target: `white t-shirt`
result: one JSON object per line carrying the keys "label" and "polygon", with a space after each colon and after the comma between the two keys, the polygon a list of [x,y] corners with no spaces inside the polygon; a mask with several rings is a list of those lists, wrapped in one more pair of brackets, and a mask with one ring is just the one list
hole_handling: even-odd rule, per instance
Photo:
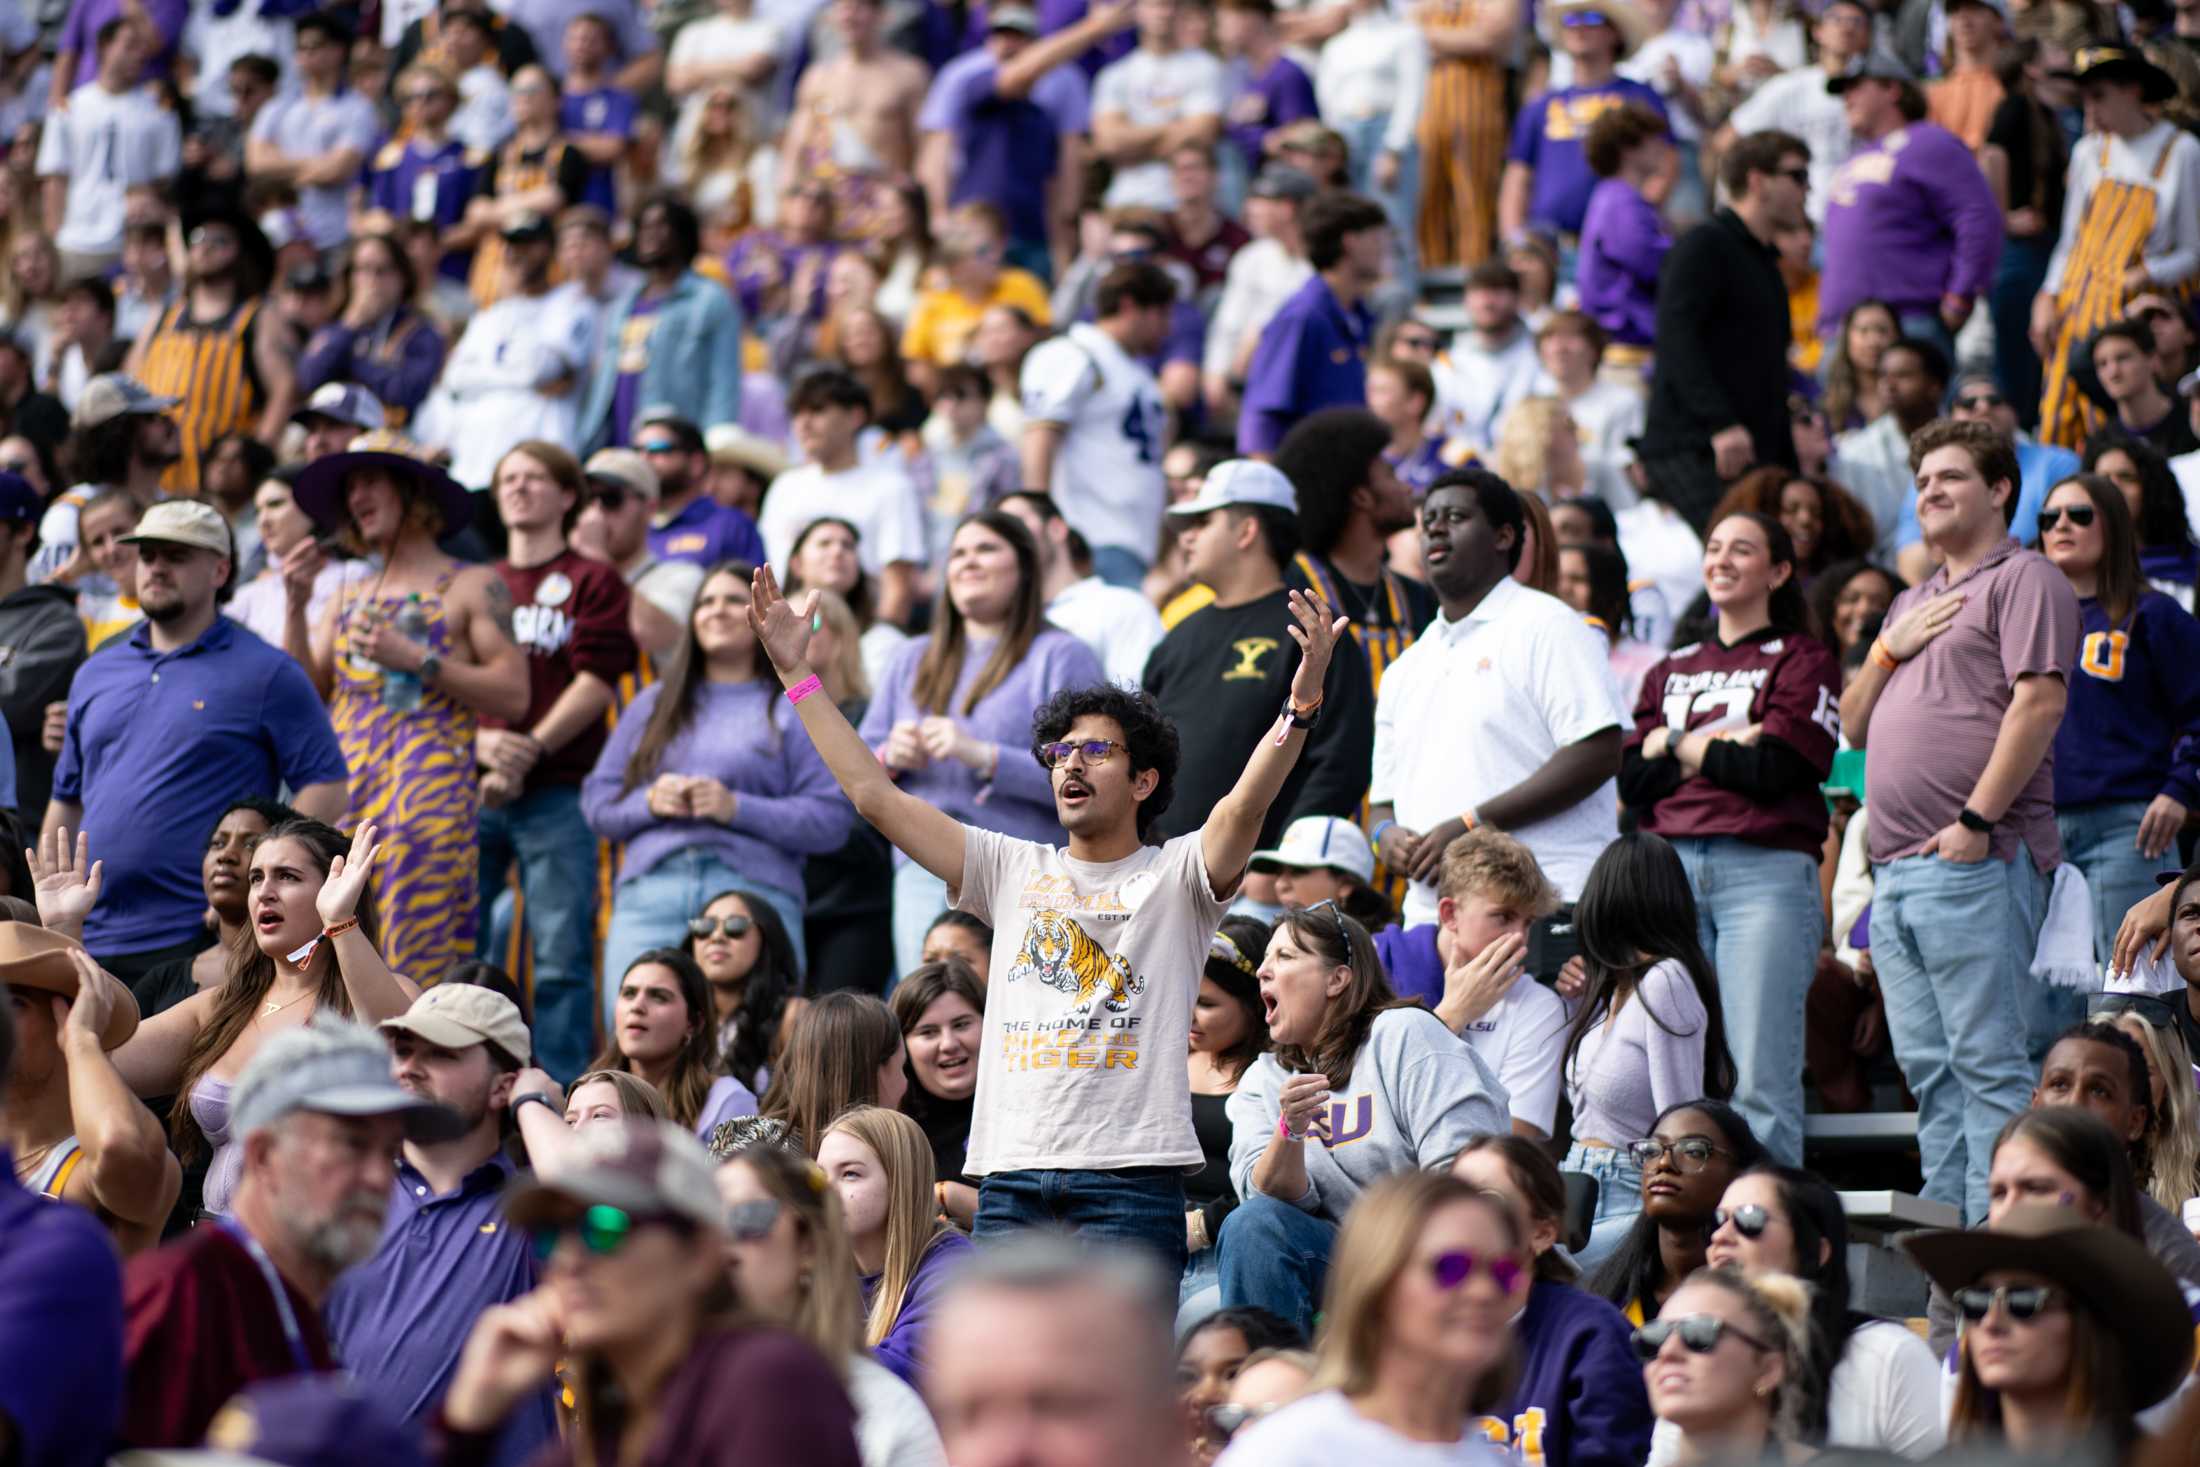
{"label": "white t-shirt", "polygon": [[1494,446],[1497,427],[1507,410],[1516,402],[1532,393],[1541,372],[1532,334],[1524,325],[1505,345],[1494,350],[1484,347],[1472,331],[1459,333],[1446,353],[1440,354],[1432,368],[1437,397],[1434,413],[1441,438],[1460,441],[1478,453],[1489,453]]}
{"label": "white t-shirt", "polygon": [[1315,273],[1305,255],[1294,255],[1275,239],[1253,239],[1231,258],[1209,328],[1202,359],[1202,371],[1210,375],[1228,375],[1246,341],[1257,336],[1286,302]]}
{"label": "white t-shirt", "polygon": [[1524,972],[1488,1012],[1468,1025],[1461,1035],[1496,1075],[1507,1093],[1511,1116],[1536,1127],[1547,1136],[1555,1135],[1555,1116],[1560,1089],[1563,1040],[1568,1021],[1565,1004],[1553,990]]}
{"label": "white t-shirt", "polygon": [[784,577],[793,548],[805,527],[821,518],[842,518],[857,527],[859,560],[866,573],[877,575],[890,563],[926,564],[928,552],[923,502],[916,486],[896,464],[884,460],[860,464],[839,473],[829,473],[813,463],[790,468],[771,482],[763,501],[758,527],[776,572]]}
{"label": "white t-shirt", "polygon": [[[1423,831],[1512,788],[1541,768],[1557,750],[1607,728],[1628,726],[1617,704],[1604,638],[1563,602],[1506,578],[1490,591],[1469,616],[1454,624],[1441,616],[1386,669],[1377,701],[1370,804],[1392,803],[1398,822]],[[1595,858],[1618,835],[1616,782],[1608,780],[1586,799],[1548,818],[1508,832],[1527,845],[1565,900],[1576,898]],[[1410,883],[1403,917],[1408,927],[1436,920],[1437,898],[1432,884]]]}
{"label": "white t-shirt", "polygon": [[995,928],[967,1168],[969,1175],[1025,1169],[1107,1170],[1136,1167],[1198,1167],[1204,1158],[1194,1127],[1183,1057],[1204,954],[1235,890],[1216,896],[1197,831],[1104,865],[1075,860],[1063,850],[965,825],[963,884],[950,901]]}
{"label": "white t-shirt", "polygon": [[[268,569],[238,589],[223,611],[273,646],[282,647],[287,614],[287,600],[282,578],[278,570]],[[329,560],[317,574],[306,612],[307,626],[318,626],[325,605],[340,590],[362,586],[375,577],[375,567],[365,559]]]}
{"label": "white t-shirt", "polygon": [[[1668,120],[1675,139],[1683,143],[1700,142],[1703,125],[1689,116],[1666,83],[1666,62],[1673,62],[1682,80],[1700,91],[1710,86],[1718,56],[1710,38],[1669,26],[1649,38],[1614,68],[1619,76],[1650,86],[1665,101]],[[1554,62],[1565,54],[1554,46]]]}
{"label": "white t-shirt", "polygon": [[1503,1467],[1518,1460],[1493,1446],[1479,1429],[1466,1422],[1459,1441],[1447,1444],[1415,1442],[1359,1414],[1339,1391],[1324,1391],[1298,1400],[1241,1431],[1217,1460],[1216,1467],[1334,1467],[1338,1463],[1356,1463],[1371,1467]]}
{"label": "white t-shirt", "polygon": [[1806,144],[1809,151],[1810,187],[1806,207],[1812,222],[1822,228],[1834,174],[1853,151],[1853,138],[1847,123],[1842,98],[1827,92],[1828,75],[1821,65],[1802,65],[1767,80],[1732,112],[1728,121],[1738,136],[1769,129],[1787,132]]}
{"label": "white t-shirt", "polygon": [[[1133,126],[1145,127],[1173,123],[1197,116],[1222,116],[1225,103],[1225,73],[1221,62],[1203,50],[1184,50],[1161,55],[1140,47],[1097,73],[1092,96],[1092,114],[1122,113]],[[1157,159],[1118,168],[1104,198],[1108,208],[1143,207],[1167,211],[1175,207],[1169,162]]]}
{"label": "white t-shirt", "polygon": [[1684,612],[1702,589],[1703,544],[1685,518],[1659,500],[1645,500],[1614,512],[1619,545],[1629,567],[1631,592],[1645,580],[1657,594],[1667,619],[1656,633],[1641,627],[1646,614],[1654,619],[1660,607],[1639,599],[1634,606],[1640,636],[1655,645],[1663,645],[1671,638],[1671,619]]}
{"label": "white t-shirt", "polygon": [[1639,498],[1626,471],[1637,457],[1629,441],[1644,432],[1647,404],[1644,394],[1599,378],[1580,396],[1566,401],[1567,412],[1575,425],[1588,482],[1588,492],[1600,496],[1615,512],[1633,505]]}
{"label": "white t-shirt", "polygon": [[[577,448],[578,381],[589,367],[594,323],[590,314],[573,308],[569,296],[509,296],[475,313],[444,364],[438,383],[414,427],[415,437],[450,450],[452,478],[471,489],[489,487],[497,461],[513,446],[528,439],[548,441],[570,450]],[[566,381],[568,390],[552,395],[542,389]]]}
{"label": "white t-shirt", "polygon": [[176,114],[162,107],[149,86],[116,95],[95,81],[71,92],[68,106],[47,118],[37,157],[36,172],[40,179],[62,177],[67,185],[66,205],[55,243],[64,251],[94,254],[119,252],[123,240],[127,188],[159,182],[175,177],[180,168],[180,127]]}
{"label": "white t-shirt", "polygon": [[1164,626],[1153,604],[1136,592],[1109,584],[1096,576],[1089,576],[1066,588],[1046,606],[1046,620],[1080,638],[1095,654],[1111,684],[1138,689],[1148,655],[1164,634]]}
{"label": "white t-shirt", "polygon": [[1166,488],[1160,466],[1167,416],[1156,379],[1105,331],[1089,323],[1079,323],[1035,348],[1027,357],[1019,374],[1026,420],[1062,424],[1065,436],[1055,457],[1049,489],[1066,520],[1092,545],[1126,549],[1146,562],[1153,554],[1166,501]]}
{"label": "white t-shirt", "polygon": [[[778,56],[783,48],[783,33],[773,21],[753,16],[744,19],[717,13],[690,22],[680,29],[665,62],[668,71],[692,64],[737,62],[758,56]],[[770,76],[759,86],[741,86],[751,138],[769,137],[779,126],[778,112],[773,100],[775,77]],[[713,87],[695,88],[683,96],[679,125],[690,129],[700,120]]]}

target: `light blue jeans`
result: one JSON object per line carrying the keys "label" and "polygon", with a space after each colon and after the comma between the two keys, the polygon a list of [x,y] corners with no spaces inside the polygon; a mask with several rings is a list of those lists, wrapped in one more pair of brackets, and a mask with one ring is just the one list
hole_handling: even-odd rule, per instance
{"label": "light blue jeans", "polygon": [[2057,811],[2057,822],[2066,856],[2079,870],[2088,884],[2093,910],[2096,957],[2105,970],[2111,958],[2116,932],[2126,912],[2155,893],[2158,874],[2179,870],[2174,839],[2160,857],[2151,859],[2140,854],[2135,841],[2148,801],[2098,803]]}
{"label": "light blue jeans", "polygon": [[899,980],[921,963],[925,936],[934,922],[948,909],[946,883],[913,860],[905,860],[896,865],[893,883],[892,928],[896,971],[884,992],[890,993]]}
{"label": "light blue jeans", "polygon": [[1917,855],[1876,866],[1871,922],[1871,949],[1896,1058],[1917,1104],[1925,1197],[1961,1207],[1967,1225],[1986,1217],[1992,1145],[2003,1123],[2028,1103],[2034,1080],[2033,1047],[2044,1047],[2082,1005],[2077,995],[2050,991],[2028,973],[2044,914],[2047,883],[2021,844],[2013,860],[1964,863]]}
{"label": "light blue jeans", "polygon": [[1290,1321],[1311,1339],[1323,1295],[1327,1268],[1338,1229],[1337,1223],[1314,1215],[1293,1204],[1256,1191],[1245,1197],[1224,1223],[1218,1246],[1218,1267],[1223,1308],[1254,1306],[1265,1308]]}
{"label": "light blue jeans", "polygon": [[1801,1165],[1805,1002],[1823,933],[1817,860],[1804,853],[1772,849],[1728,837],[1678,839],[1672,843],[1682,862],[1697,903],[1699,939],[1716,972],[1727,1040],[1738,1071],[1733,1102],[1774,1157],[1787,1165]]}
{"label": "light blue jeans", "polygon": [[1093,572],[1107,584],[1135,591],[1141,589],[1149,565],[1146,560],[1127,548],[1116,546],[1094,546],[1092,550]]}
{"label": "light blue jeans", "polygon": [[1598,1182],[1597,1204],[1590,1236],[1586,1246],[1573,1257],[1586,1276],[1621,1245],[1641,1211],[1642,1169],[1626,1150],[1574,1143],[1561,1164],[1561,1170],[1586,1173]]}
{"label": "light blue jeans", "polygon": [[508,868],[517,863],[531,956],[534,1044],[541,1066],[563,1084],[578,1076],[593,1056],[595,1037],[591,1009],[597,897],[597,842],[581,813],[579,786],[553,785],[525,794],[503,807],[482,809],[478,823],[480,908],[478,955],[501,966],[509,947],[512,903],[498,899],[506,891]]}
{"label": "light blue jeans", "polygon": [[1417,292],[1418,268],[1416,229],[1420,170],[1417,145],[1410,144],[1400,156],[1395,185],[1387,189],[1377,187],[1372,174],[1391,118],[1380,115],[1340,121],[1336,127],[1347,143],[1351,189],[1381,205],[1390,219],[1390,246],[1399,285],[1410,295]]}
{"label": "light blue jeans", "polygon": [[1190,1255],[1179,1281],[1179,1305],[1175,1320],[1175,1336],[1180,1341],[1202,1321],[1222,1307],[1219,1271],[1219,1245],[1211,1241],[1208,1247]]}
{"label": "light blue jeans", "polygon": [[803,931],[803,897],[798,893],[757,882],[740,874],[711,852],[695,847],[675,852],[641,874],[624,878],[614,887],[612,919],[605,943],[602,1005],[608,1034],[611,1029],[619,985],[628,967],[641,953],[656,948],[682,948],[688,937],[687,923],[713,898],[728,891],[738,891],[770,905],[788,929],[799,968],[807,962]]}

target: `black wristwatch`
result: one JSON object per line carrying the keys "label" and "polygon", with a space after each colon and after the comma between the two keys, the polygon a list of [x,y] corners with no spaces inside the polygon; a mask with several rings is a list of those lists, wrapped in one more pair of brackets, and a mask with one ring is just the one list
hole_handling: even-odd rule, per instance
{"label": "black wristwatch", "polygon": [[1958,821],[1963,827],[1976,833],[1991,834],[1996,824],[1966,806],[1959,812]]}
{"label": "black wristwatch", "polygon": [[1319,697],[1303,714],[1287,692],[1284,715],[1290,727],[1301,729],[1310,729],[1317,723],[1322,707],[1322,701]]}
{"label": "black wristwatch", "polygon": [[517,1110],[526,1103],[539,1103],[563,1120],[562,1112],[550,1096],[540,1091],[530,1091],[513,1096],[509,1103],[509,1110],[516,1115]]}

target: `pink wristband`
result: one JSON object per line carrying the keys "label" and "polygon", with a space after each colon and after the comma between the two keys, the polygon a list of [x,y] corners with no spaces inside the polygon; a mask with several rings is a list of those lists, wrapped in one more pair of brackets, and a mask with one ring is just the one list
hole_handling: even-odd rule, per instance
{"label": "pink wristband", "polygon": [[821,691],[822,685],[820,677],[814,674],[786,690],[785,697],[792,704],[798,705],[807,698]]}
{"label": "pink wristband", "polygon": [[1289,1129],[1286,1117],[1279,1113],[1277,1135],[1285,1139],[1296,1141],[1303,1141],[1306,1137],[1292,1133]]}

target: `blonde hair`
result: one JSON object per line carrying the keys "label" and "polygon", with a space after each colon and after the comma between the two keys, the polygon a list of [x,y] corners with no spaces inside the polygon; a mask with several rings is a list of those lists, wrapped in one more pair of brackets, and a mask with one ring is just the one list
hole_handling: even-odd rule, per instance
{"label": "blonde hair", "polygon": [[[1520,400],[1505,412],[1496,431],[1491,467],[1525,499],[1529,494],[1550,489],[1550,446],[1562,426],[1572,422],[1563,400],[1553,396],[1532,396]],[[1563,486],[1579,491],[1584,485]]]}
{"label": "blonde hair", "polygon": [[391,88],[391,92],[401,92],[408,86],[425,82],[433,84],[447,97],[455,103],[462,97],[454,72],[434,60],[419,59],[414,61],[398,74]]}
{"label": "blonde hair", "polygon": [[[1414,1171],[1392,1175],[1364,1190],[1346,1215],[1331,1257],[1312,1391],[1335,1389],[1351,1396],[1373,1389],[1386,1343],[1388,1302],[1395,1283],[1411,1265],[1421,1233],[1434,1213],[1456,1204],[1476,1207],[1500,1224],[1524,1278],[1533,1269],[1529,1246],[1513,1209],[1446,1172]],[[1455,1403],[1460,1416],[1471,1417],[1489,1411],[1510,1392],[1518,1369],[1517,1349],[1509,1341],[1504,1357],[1469,1388],[1468,1399]]]}
{"label": "blonde hair", "polygon": [[1685,1279],[1682,1285],[1702,1284],[1720,1288],[1738,1301],[1749,1316],[1753,1330],[1780,1355],[1782,1379],[1767,1399],[1770,1435],[1782,1443],[1800,1441],[1811,1392],[1811,1331],[1812,1285],[1789,1274],[1772,1272],[1750,1276],[1730,1266],[1699,1268]]}
{"label": "blonde hair", "polygon": [[822,1169],[800,1152],[785,1146],[767,1143],[745,1146],[721,1165],[746,1167],[768,1194],[794,1216],[801,1245],[808,1250],[800,1301],[786,1326],[818,1349],[845,1379],[851,1362],[863,1346],[864,1316],[860,1275],[847,1234],[840,1198]]}
{"label": "blonde hair", "polygon": [[1486,827],[1478,827],[1454,842],[1444,852],[1438,882],[1438,896],[1458,902],[1476,894],[1534,917],[1548,916],[1558,906],[1558,894],[1529,849],[1512,835]]}
{"label": "blonde hair", "polygon": [[815,587],[815,612],[834,635],[835,654],[829,663],[817,668],[827,696],[837,705],[853,699],[869,699],[872,691],[861,654],[860,640],[862,632],[852,608],[844,597],[830,588]]}
{"label": "blonde hair", "polygon": [[842,1130],[870,1148],[878,1159],[888,1184],[884,1267],[870,1308],[864,1342],[875,1348],[889,1336],[900,1317],[910,1286],[927,1252],[951,1230],[939,1221],[934,1187],[935,1169],[931,1146],[922,1129],[910,1116],[867,1104],[843,1112],[826,1128],[825,1135]]}
{"label": "blonde hair", "polygon": [[2181,1080],[2191,1074],[2191,1063],[2181,1035],[2175,1029],[2161,1030],[2132,1014],[2133,1024],[2126,1028],[2119,1014],[2114,1025],[2138,1042],[2156,1070],[2164,1077],[2165,1098],[2157,1122],[2151,1153],[2152,1171],[2143,1190],[2170,1212],[2179,1213],[2184,1202],[2200,1194],[2200,1091]]}

